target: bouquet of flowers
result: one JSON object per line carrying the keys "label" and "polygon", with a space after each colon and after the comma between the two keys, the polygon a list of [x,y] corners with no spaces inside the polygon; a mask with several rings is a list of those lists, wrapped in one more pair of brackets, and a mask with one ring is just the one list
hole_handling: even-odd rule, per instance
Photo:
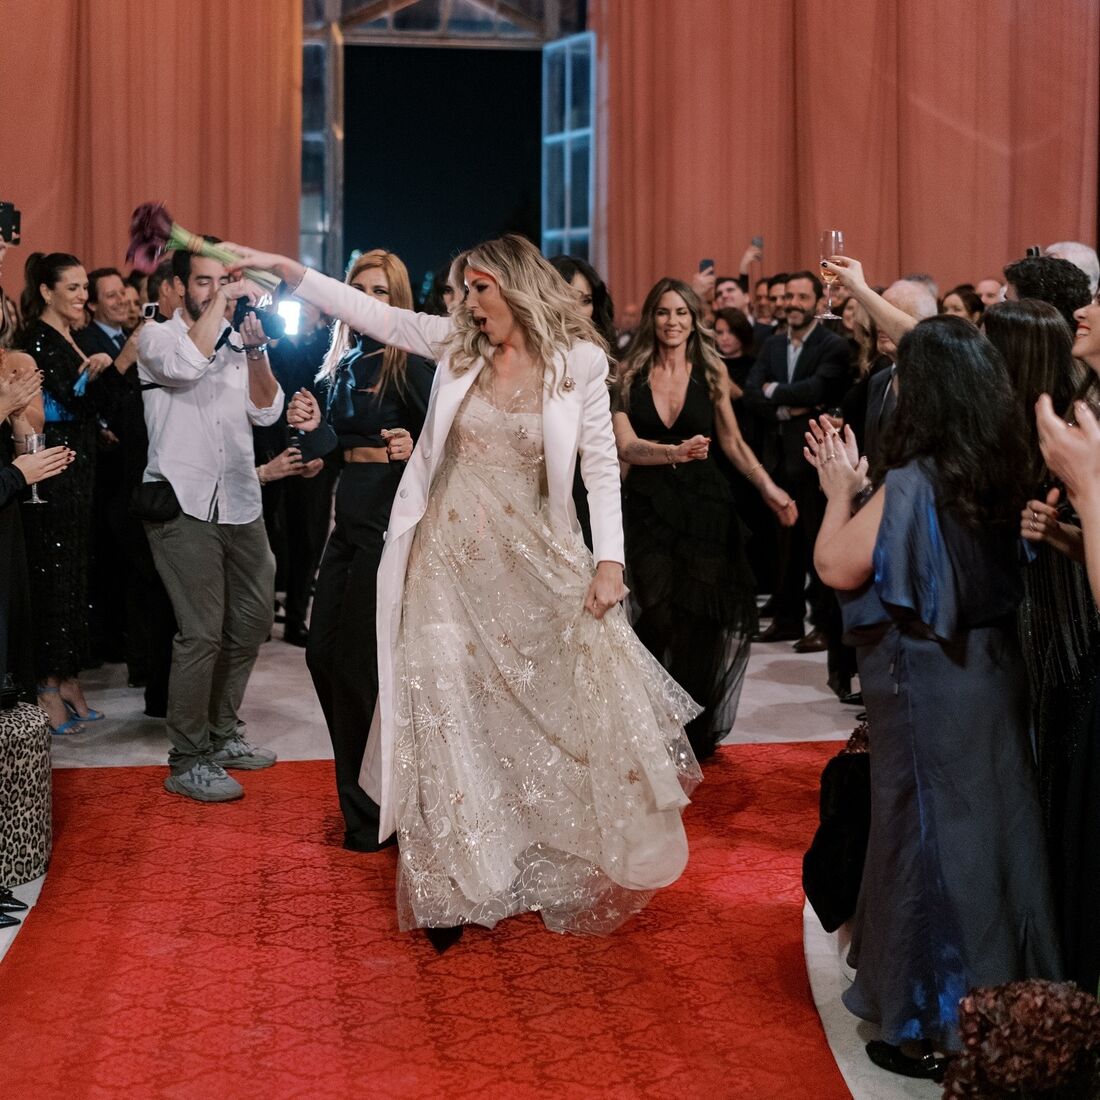
{"label": "bouquet of flowers", "polygon": [[1045,1098],[1049,1100],[1092,1100],[1100,1095],[1100,1002],[1071,983],[1030,980],[974,990],[960,1002],[959,1023],[964,1051],[950,1063],[945,1080],[944,1098]]}
{"label": "bouquet of flowers", "polygon": [[[183,250],[212,259],[228,267],[237,266],[240,258],[236,253],[222,245],[210,242],[175,223],[163,203],[143,203],[134,210],[131,223],[131,241],[125,257],[137,270],[147,274],[152,273],[166,250]],[[269,272],[246,268],[244,273],[246,277],[269,292],[273,292],[280,282],[279,277]]]}

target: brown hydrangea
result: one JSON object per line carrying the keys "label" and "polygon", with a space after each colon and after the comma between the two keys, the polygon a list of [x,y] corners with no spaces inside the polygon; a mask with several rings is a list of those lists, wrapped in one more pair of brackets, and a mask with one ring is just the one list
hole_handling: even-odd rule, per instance
{"label": "brown hydrangea", "polygon": [[945,1079],[944,1098],[981,1098],[985,1100],[1006,1100],[1021,1097],[1042,1097],[1051,1100],[1092,1100],[1100,1095],[1100,1006],[1095,997],[1079,989],[1075,984],[1034,980],[975,990],[960,1002],[959,1023],[964,1051],[952,1061]]}

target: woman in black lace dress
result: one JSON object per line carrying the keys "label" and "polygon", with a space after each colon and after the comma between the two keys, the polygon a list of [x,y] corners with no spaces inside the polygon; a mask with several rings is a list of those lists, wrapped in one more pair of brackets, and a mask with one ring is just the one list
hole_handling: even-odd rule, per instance
{"label": "woman in black lace dress", "polygon": [[95,378],[111,365],[110,357],[101,353],[87,359],[72,340],[71,328],[81,321],[88,291],[87,274],[77,257],[60,253],[34,253],[27,259],[22,307],[23,324],[15,343],[30,354],[41,372],[47,447],[65,446],[76,453],[72,465],[41,494],[48,503],[24,509],[23,517],[35,632],[35,672],[38,682],[38,703],[47,713],[55,733],[72,731],[82,722],[103,717],[88,706],[77,676],[88,647],[87,616],[87,582],[98,413],[94,404]]}
{"label": "woman in black lace dress", "polygon": [[733,466],[753,484],[784,525],[793,524],[798,513],[789,496],[775,485],[740,433],[731,405],[729,376],[716,350],[712,333],[700,322],[701,304],[683,281],[660,279],[646,298],[638,331],[619,370],[614,424],[620,459],[632,466],[625,484],[624,511],[627,569],[637,634],[670,673],[705,709],[686,729],[699,758],[710,755],[732,727],[756,618],[754,581],[744,554],[741,529],[729,484],[708,451],[714,435]]}

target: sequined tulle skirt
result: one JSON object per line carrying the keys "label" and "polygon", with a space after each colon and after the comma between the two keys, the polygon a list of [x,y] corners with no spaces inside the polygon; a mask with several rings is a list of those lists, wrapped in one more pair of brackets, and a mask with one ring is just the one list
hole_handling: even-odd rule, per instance
{"label": "sequined tulle skirt", "polygon": [[[491,927],[505,916],[534,909],[554,931],[608,933],[647,903],[653,891],[676,880],[686,863],[688,849],[680,815],[701,775],[683,728],[699,710],[635,637],[620,606],[598,621],[582,610],[594,563],[579,534],[553,529],[539,501],[537,469],[520,454],[510,465],[484,455],[448,458],[419,527],[408,563],[399,650],[394,775],[399,846],[398,909],[402,928],[476,923]],[[534,437],[539,425],[532,417],[522,438]]]}

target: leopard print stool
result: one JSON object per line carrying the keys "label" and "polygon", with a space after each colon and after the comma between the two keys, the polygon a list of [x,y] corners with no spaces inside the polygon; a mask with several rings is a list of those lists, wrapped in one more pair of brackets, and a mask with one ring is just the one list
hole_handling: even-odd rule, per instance
{"label": "leopard print stool", "polygon": [[21,703],[10,709],[0,711],[0,823],[0,886],[7,887],[23,884],[45,873],[52,846],[51,751],[50,726],[45,712],[35,705]]}

